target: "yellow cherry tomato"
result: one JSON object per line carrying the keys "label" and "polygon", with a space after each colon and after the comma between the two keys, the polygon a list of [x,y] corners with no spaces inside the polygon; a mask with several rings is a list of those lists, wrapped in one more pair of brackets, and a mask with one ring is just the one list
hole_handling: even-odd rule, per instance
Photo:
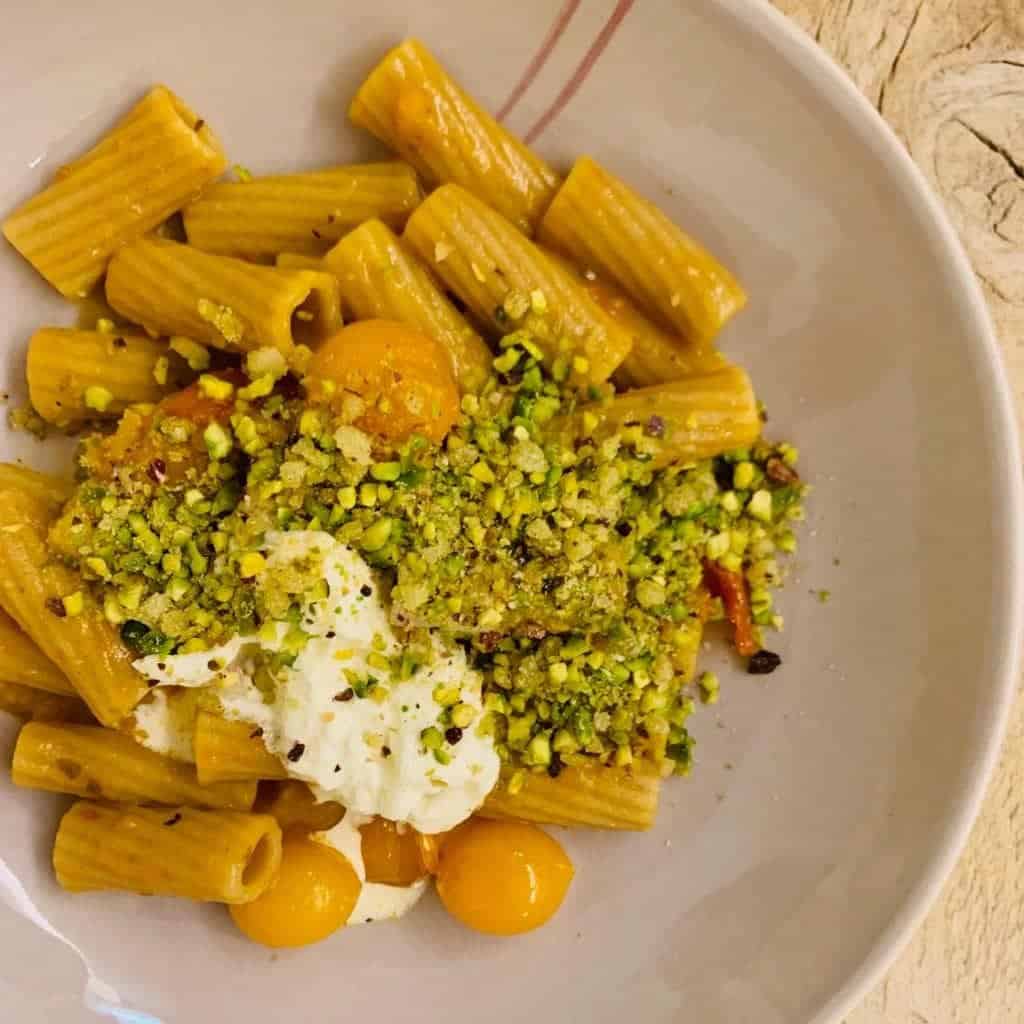
{"label": "yellow cherry tomato", "polygon": [[345,327],[322,344],[316,351],[307,369],[309,396],[313,402],[326,402],[343,412],[356,398],[354,424],[372,434],[394,441],[400,441],[415,433],[423,434],[436,442],[442,441],[459,414],[460,396],[448,352],[439,341],[399,322],[377,319],[356,322]]}
{"label": "yellow cherry tomato", "polygon": [[447,910],[464,925],[485,933],[506,936],[529,931],[547,922],[560,907],[574,874],[572,863],[556,840],[534,825],[473,819],[447,837],[441,849],[437,885],[439,895]]}
{"label": "yellow cherry tomato", "polygon": [[362,885],[349,861],[334,849],[299,832],[285,835],[280,873],[276,882],[261,896],[251,903],[232,905],[229,909],[234,922],[245,935],[254,941],[275,948],[304,946],[324,939],[346,923],[359,897]]}
{"label": "yellow cherry tomato", "polygon": [[406,826],[400,831],[394,822],[378,817],[360,828],[362,854],[367,882],[405,887],[411,885],[426,873],[418,841],[419,833],[410,826]]}

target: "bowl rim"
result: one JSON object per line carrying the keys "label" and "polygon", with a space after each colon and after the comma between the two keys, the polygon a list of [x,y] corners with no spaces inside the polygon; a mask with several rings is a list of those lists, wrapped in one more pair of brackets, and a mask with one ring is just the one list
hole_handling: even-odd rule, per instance
{"label": "bowl rim", "polygon": [[996,666],[993,697],[981,711],[982,749],[952,803],[943,834],[917,882],[909,890],[863,962],[816,1011],[807,1024],[838,1024],[862,1002],[900,955],[925,918],[962,855],[998,762],[1017,691],[1024,637],[1024,536],[1018,526],[1024,514],[1024,476],[1021,472],[1020,430],[1008,374],[991,314],[972,265],[943,204],[899,137],[840,65],[796,23],[771,3],[750,4],[748,0],[716,0],[717,6],[738,23],[752,31],[809,81],[846,119],[850,126],[862,128],[866,143],[903,191],[910,210],[930,233],[958,286],[955,297],[969,326],[964,335],[969,348],[977,351],[980,384],[991,399],[986,425],[994,448],[993,463],[1000,471],[994,496],[996,516],[993,522],[995,543],[1004,553],[1004,570],[993,577],[997,608],[1004,610],[993,634],[1003,639],[994,658]]}
{"label": "bowl rim", "polygon": [[939,836],[916,881],[891,909],[889,919],[858,966],[816,1006],[805,1024],[838,1024],[866,998],[908,945],[963,854],[1001,753],[1020,676],[1024,620],[1024,532],[1018,527],[1024,516],[1024,476],[1021,471],[1021,442],[1015,400],[989,307],[970,261],[943,204],[899,137],[839,64],[774,3],[745,0],[714,0],[714,9],[768,46],[862,137],[863,144],[882,165],[935,250],[936,261],[955,282],[953,298],[964,320],[963,339],[968,351],[976,357],[979,387],[989,400],[984,421],[986,437],[993,447],[994,493],[993,544],[1004,560],[992,583],[997,615],[992,632],[998,639],[992,659],[991,697],[979,707],[976,757],[955,788]]}

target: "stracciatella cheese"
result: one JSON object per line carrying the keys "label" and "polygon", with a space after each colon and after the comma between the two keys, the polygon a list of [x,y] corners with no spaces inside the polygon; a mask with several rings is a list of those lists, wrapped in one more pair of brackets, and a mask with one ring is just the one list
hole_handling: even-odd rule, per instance
{"label": "stracciatella cheese", "polygon": [[[435,641],[435,658],[408,679],[400,679],[386,664],[400,649],[371,569],[359,554],[322,531],[301,531],[267,536],[267,565],[271,570],[289,561],[319,556],[329,595],[306,608],[301,629],[309,636],[290,667],[277,669],[275,693],[269,697],[253,683],[253,667],[260,655],[282,650],[289,627],[282,623],[268,625],[252,636],[234,638],[220,647],[195,654],[149,656],[136,661],[136,668],[159,685],[208,686],[215,692],[226,716],[261,726],[267,747],[283,758],[290,775],[308,782],[322,799],[339,800],[353,815],[379,815],[432,834],[452,828],[479,807],[498,779],[499,761],[492,738],[471,727],[463,729],[458,743],[447,746],[441,759],[423,741],[424,731],[436,726],[441,707],[434,696],[438,689],[482,714],[481,683],[460,647],[445,648]],[[372,678],[375,684],[367,697],[356,696],[347,680]]]}

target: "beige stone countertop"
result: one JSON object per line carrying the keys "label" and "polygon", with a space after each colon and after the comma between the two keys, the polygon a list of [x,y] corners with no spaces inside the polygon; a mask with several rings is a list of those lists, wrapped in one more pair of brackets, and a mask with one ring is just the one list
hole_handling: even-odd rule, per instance
{"label": "beige stone countertop", "polygon": [[[990,305],[1021,417],[1024,412],[1024,0],[774,0],[775,5],[805,29],[848,73],[895,130],[944,203],[972,261]],[[1015,706],[1001,759],[964,855],[935,906],[885,979],[847,1019],[846,1024],[1014,1024],[1024,1021],[1024,695]]]}

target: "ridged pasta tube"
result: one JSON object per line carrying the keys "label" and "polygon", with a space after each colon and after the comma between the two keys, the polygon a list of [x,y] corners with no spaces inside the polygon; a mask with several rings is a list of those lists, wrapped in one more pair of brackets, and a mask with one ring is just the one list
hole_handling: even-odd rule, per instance
{"label": "ridged pasta tube", "polygon": [[528,773],[514,794],[507,789],[508,777],[502,780],[477,813],[484,818],[508,819],[545,824],[618,830],[646,830],[653,826],[657,812],[661,778],[653,768],[622,768],[586,766],[566,766],[555,779],[545,774]]}
{"label": "ridged pasta tube", "polygon": [[10,489],[22,492],[47,505],[56,508],[63,506],[71,497],[76,486],[70,479],[40,472],[14,463],[0,463],[0,489]]}
{"label": "ridged pasta tube", "polygon": [[64,673],[102,725],[116,726],[135,706],[147,690],[143,677],[132,667],[132,656],[100,611],[84,596],[83,582],[76,572],[54,561],[47,547],[47,534],[53,510],[26,493],[5,489],[0,490],[0,605]]}
{"label": "ridged pasta tube", "polygon": [[98,418],[118,418],[130,404],[156,402],[184,381],[183,365],[167,346],[144,335],[86,331],[60,327],[46,327],[35,331],[29,342],[26,367],[30,400],[36,411],[48,422],[63,427]]}
{"label": "ridged pasta tube", "polygon": [[124,734],[100,727],[32,722],[22,728],[16,742],[12,764],[12,781],[19,786],[118,802],[174,806],[178,805],[247,811],[252,809],[256,794],[256,782],[223,782],[205,786],[199,783],[194,767],[146,749]]}
{"label": "ridged pasta tube", "polygon": [[93,720],[85,704],[77,697],[52,693],[15,683],[0,681],[0,710],[19,717],[39,721],[51,721],[88,723]]}
{"label": "ridged pasta tube", "polygon": [[145,327],[150,334],[180,335],[218,348],[245,351],[271,346],[286,355],[299,343],[314,347],[341,326],[338,283],[330,274],[260,266],[238,259],[206,253],[191,246],[162,239],[145,239],[122,248],[111,262],[106,282],[106,298],[115,312]]}
{"label": "ridged pasta tube", "polygon": [[560,180],[556,172],[485,111],[453,80],[422,43],[410,38],[388,53],[366,79],[353,100],[348,113],[353,123],[366,129],[413,165],[429,185],[455,182],[481,198],[525,233],[531,233],[557,188]]}
{"label": "ridged pasta tube", "polygon": [[227,167],[225,155],[209,126],[169,90],[160,85],[147,94],[95,147],[60,171],[51,184],[12,213],[3,224],[4,236],[57,290],[67,297],[84,297],[103,274],[113,253],[122,245],[150,231],[192,199]]}
{"label": "ridged pasta tube", "polygon": [[545,254],[572,274],[598,305],[630,334],[633,344],[629,353],[615,373],[615,383],[624,388],[637,388],[659,384],[724,366],[726,361],[712,348],[696,348],[651,320],[620,290],[598,279],[591,271],[589,275],[557,251],[545,248]]}
{"label": "ridged pasta tube", "polygon": [[724,324],[746,304],[746,294],[731,273],[697,242],[680,229],[661,210],[587,156],[580,157],[549,206],[538,231],[538,239],[569,255],[576,263],[614,281],[648,311],[697,346],[708,346]]}
{"label": "ridged pasta tube", "polygon": [[357,319],[381,318],[401,321],[440,341],[450,354],[455,375],[463,393],[478,391],[489,375],[492,356],[489,347],[456,309],[419,260],[385,224],[372,219],[345,236],[325,257],[325,268],[339,279],[343,305]]}
{"label": "ridged pasta tube", "polygon": [[209,785],[217,782],[266,779],[274,780],[287,778],[287,773],[280,759],[268,751],[261,738],[261,731],[248,723],[227,719],[210,712],[202,711],[197,715],[193,744],[198,778],[202,784]]}
{"label": "ridged pasta tube", "polygon": [[480,322],[490,325],[499,335],[524,326],[542,349],[549,366],[562,359],[572,371],[576,384],[597,383],[607,380],[629,354],[632,337],[595,303],[571,273],[548,258],[543,251],[482,201],[457,185],[444,185],[427,198],[410,217],[403,237],[419,257],[468,308]]}
{"label": "ridged pasta tube", "polygon": [[14,683],[56,694],[75,695],[75,690],[68,679],[6,612],[0,610],[0,681]]}
{"label": "ridged pasta tube", "polygon": [[323,258],[319,256],[311,256],[306,254],[285,251],[275,255],[275,264],[278,268],[322,271],[326,270]]}
{"label": "ridged pasta tube", "polygon": [[208,252],[257,258],[288,251],[309,255],[321,254],[351,229],[372,217],[400,229],[422,195],[414,170],[407,164],[398,161],[338,167],[304,173],[257,178],[246,182],[226,182],[212,185],[182,213],[189,243]]}
{"label": "ridged pasta tube", "polygon": [[52,853],[57,882],[68,891],[120,890],[144,894],[180,896],[187,899],[235,904],[253,901],[272,885],[280,868],[282,835],[272,816],[221,810],[198,810],[190,808],[150,808],[79,801],[62,818]]}
{"label": "ridged pasta tube", "polygon": [[555,425],[574,434],[589,434],[600,437],[634,428],[642,438],[641,444],[653,455],[653,466],[660,467],[672,463],[707,458],[750,445],[761,435],[761,421],[754,392],[749,378],[743,369],[731,366],[720,370],[655,386],[624,392],[606,403],[595,403],[584,406],[567,422]]}

